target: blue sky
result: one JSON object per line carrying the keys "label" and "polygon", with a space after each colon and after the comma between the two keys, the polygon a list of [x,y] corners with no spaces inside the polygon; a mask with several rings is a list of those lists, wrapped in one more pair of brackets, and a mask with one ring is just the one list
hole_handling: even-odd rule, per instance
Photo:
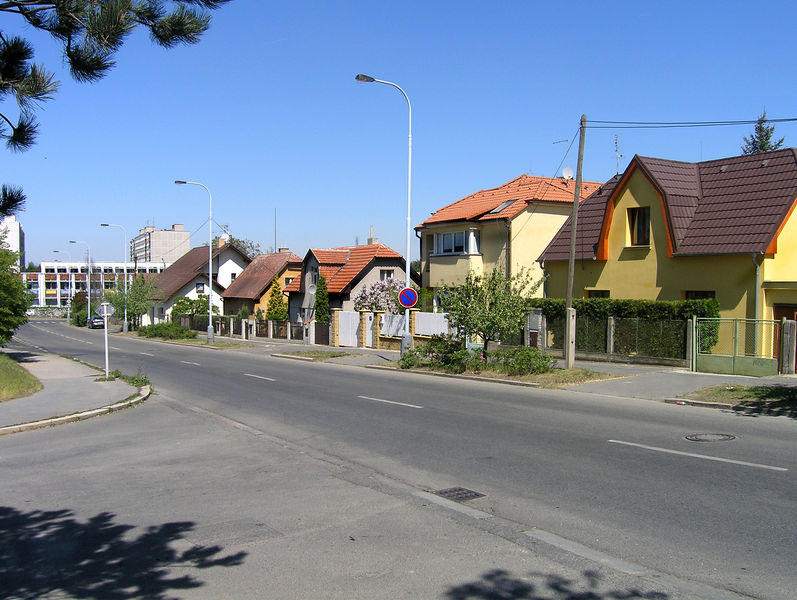
{"label": "blue sky", "polygon": [[[0,182],[23,186],[29,202],[19,217],[26,233],[27,260],[83,259],[85,250],[68,239],[88,241],[94,260],[122,260],[122,232],[98,226],[101,221],[122,225],[131,237],[148,224],[160,229],[183,222],[195,247],[207,241],[208,196],[200,187],[173,185],[175,179],[199,180],[212,190],[214,222],[229,226],[230,234],[271,246],[276,241],[302,256],[308,249],[365,243],[371,225],[380,241],[405,252],[407,153],[407,105],[400,93],[387,85],[355,83],[354,76],[360,72],[397,83],[407,92],[413,107],[412,225],[417,225],[434,210],[478,190],[498,186],[522,174],[557,176],[559,163],[576,169],[576,143],[565,157],[566,144],[576,135],[582,112],[591,120],[684,121],[755,119],[765,107],[770,118],[796,117],[797,78],[793,29],[797,11],[793,3],[705,2],[433,2],[293,1],[236,0],[214,13],[212,27],[198,45],[166,50],[151,44],[145,32],[136,32],[117,57],[117,68],[96,84],[77,84],[65,72],[57,43],[23,26],[17,17],[1,14],[0,29],[24,34],[35,43],[37,59],[61,78],[62,88],[39,112],[40,136],[37,145],[21,155],[2,150]],[[752,125],[693,129],[591,129],[587,132],[583,179],[604,181],[616,173],[615,135],[619,135],[621,171],[635,153],[690,162],[736,155]],[[780,123],[775,133],[797,147],[797,123]]]}

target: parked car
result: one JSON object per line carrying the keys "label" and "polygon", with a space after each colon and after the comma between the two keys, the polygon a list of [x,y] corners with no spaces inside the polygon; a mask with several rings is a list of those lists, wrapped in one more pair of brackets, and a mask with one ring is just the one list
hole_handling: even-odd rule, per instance
{"label": "parked car", "polygon": [[103,317],[97,315],[93,315],[95,316],[90,317],[87,324],[88,328],[104,328],[104,321]]}

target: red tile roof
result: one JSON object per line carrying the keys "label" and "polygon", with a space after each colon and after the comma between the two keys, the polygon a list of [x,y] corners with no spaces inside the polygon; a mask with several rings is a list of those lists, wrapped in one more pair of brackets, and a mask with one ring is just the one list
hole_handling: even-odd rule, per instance
{"label": "red tile roof", "polygon": [[[313,255],[319,263],[319,273],[325,277],[329,293],[341,293],[364,272],[377,259],[398,259],[403,262],[403,255],[382,244],[369,244],[359,246],[342,247],[330,249],[312,249],[307,253]],[[303,276],[295,279],[285,288],[286,292],[300,292]]]}
{"label": "red tile roof", "polygon": [[[571,180],[524,175],[496,188],[482,190],[439,209],[422,223],[418,228],[437,223],[465,220],[476,221],[487,221],[497,219],[511,219],[523,211],[530,202],[537,201],[541,202],[572,203],[574,198],[575,182]],[[600,186],[599,182],[582,182],[580,198],[585,198]]]}
{"label": "red tile roof", "polygon": [[221,295],[224,299],[241,298],[258,301],[276,277],[282,274],[284,270],[290,266],[301,268],[302,258],[291,252],[278,252],[270,254],[259,255],[244,269]]}
{"label": "red tile roof", "polygon": [[[673,256],[716,254],[760,253],[771,248],[781,227],[797,201],[797,149],[786,149],[766,153],[739,156],[695,163],[688,163],[647,157],[635,156],[623,176],[623,180],[638,168],[644,173],[662,196],[671,237]],[[580,205],[577,232],[577,258],[593,259],[597,250],[607,203],[614,200],[613,195],[620,178],[615,177]],[[569,252],[570,219],[568,219],[541,256],[540,260],[567,260]]]}
{"label": "red tile roof", "polygon": [[[157,288],[153,297],[157,300],[167,300],[172,297],[187,284],[198,276],[208,277],[204,271],[208,264],[208,248],[207,245],[191,249],[159,274]],[[214,248],[212,256],[216,258],[223,250],[232,249],[239,253],[247,261],[251,260],[245,253],[232,244],[226,244],[220,248]],[[214,279],[213,283],[223,289],[224,288]]]}

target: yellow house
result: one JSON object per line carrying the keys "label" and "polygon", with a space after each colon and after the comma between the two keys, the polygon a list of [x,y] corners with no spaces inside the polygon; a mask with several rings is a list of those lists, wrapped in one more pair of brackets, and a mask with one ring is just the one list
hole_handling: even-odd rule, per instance
{"label": "yellow house", "polygon": [[[497,268],[510,275],[517,275],[522,268],[530,272],[535,281],[542,277],[542,271],[535,260],[572,212],[575,184],[573,180],[523,175],[499,187],[480,191],[441,208],[414,229],[420,238],[421,274],[423,287],[433,289],[443,284],[455,284],[464,280],[469,271],[478,274],[488,273]],[[601,185],[595,182],[582,182],[580,197],[585,199]]]}
{"label": "yellow house", "polygon": [[[794,319],[797,309],[797,219],[791,219],[797,197],[797,149],[786,150],[693,163],[635,156],[624,173],[609,180],[579,206],[577,228],[573,296],[658,300],[717,298],[723,318]],[[547,297],[566,297],[571,224],[569,218],[538,259],[547,275],[546,292]]]}

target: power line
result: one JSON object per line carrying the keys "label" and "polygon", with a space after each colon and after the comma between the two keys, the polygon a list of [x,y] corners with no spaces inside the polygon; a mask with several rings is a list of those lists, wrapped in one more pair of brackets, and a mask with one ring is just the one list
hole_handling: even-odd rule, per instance
{"label": "power line", "polygon": [[[758,119],[753,120],[700,121],[670,122],[621,121],[597,120],[591,120],[587,122],[587,128],[598,129],[616,128],[619,129],[637,129],[646,128],[650,129],[661,128],[686,128],[728,126],[758,124]],[[793,122],[797,121],[797,117],[791,118],[765,119],[764,123],[774,123]]]}

